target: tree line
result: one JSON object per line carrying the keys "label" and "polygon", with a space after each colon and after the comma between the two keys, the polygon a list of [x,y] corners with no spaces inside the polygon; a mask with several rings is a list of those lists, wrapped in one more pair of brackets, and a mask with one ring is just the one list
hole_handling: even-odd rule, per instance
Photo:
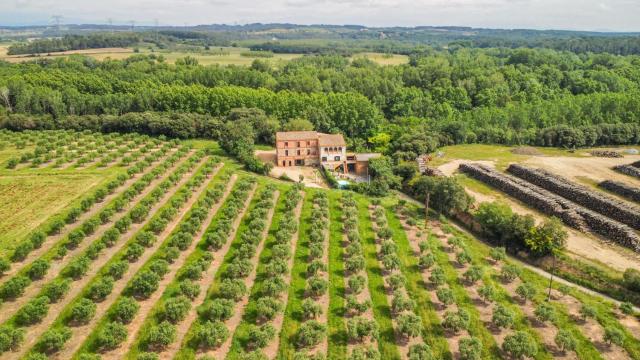
{"label": "tree line", "polygon": [[103,33],[96,33],[87,35],[66,35],[61,38],[53,38],[37,39],[29,42],[10,45],[7,51],[7,55],[36,54],[88,49],[118,47],[127,47],[136,44],[142,40],[141,35],[132,33],[119,33],[115,34]]}

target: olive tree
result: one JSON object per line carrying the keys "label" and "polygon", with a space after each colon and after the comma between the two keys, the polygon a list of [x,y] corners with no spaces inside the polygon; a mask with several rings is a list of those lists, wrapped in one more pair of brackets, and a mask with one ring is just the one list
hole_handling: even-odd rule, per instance
{"label": "olive tree", "polygon": [[460,340],[459,345],[460,360],[480,360],[482,357],[482,344],[479,338],[473,337],[465,338]]}
{"label": "olive tree", "polygon": [[577,343],[575,338],[572,333],[564,329],[560,329],[554,338],[554,342],[563,353],[565,353],[568,351],[573,351],[576,349]]}
{"label": "olive tree", "polygon": [[531,357],[535,356],[538,352],[538,347],[536,342],[534,338],[528,333],[524,331],[518,331],[513,334],[506,337],[502,345],[503,350],[514,358],[519,359],[526,357]]}

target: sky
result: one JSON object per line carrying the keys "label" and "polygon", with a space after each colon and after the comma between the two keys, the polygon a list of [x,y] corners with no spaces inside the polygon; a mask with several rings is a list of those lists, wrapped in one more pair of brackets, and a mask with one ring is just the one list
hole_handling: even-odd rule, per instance
{"label": "sky", "polygon": [[50,24],[53,15],[63,15],[62,23],[80,23],[107,24],[110,18],[113,24],[127,24],[132,20],[141,25],[153,25],[157,19],[160,25],[233,24],[286,22],[300,24],[355,24],[369,26],[463,26],[510,29],[515,28],[614,31],[640,31],[640,0],[261,0],[24,0],[0,0],[0,25],[41,25]]}

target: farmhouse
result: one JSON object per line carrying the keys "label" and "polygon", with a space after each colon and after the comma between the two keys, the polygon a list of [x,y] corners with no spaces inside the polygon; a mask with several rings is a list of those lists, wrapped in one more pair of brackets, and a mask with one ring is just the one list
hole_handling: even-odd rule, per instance
{"label": "farmhouse", "polygon": [[291,131],[289,132],[276,132],[276,162],[277,166],[285,167],[294,166],[321,166],[328,170],[364,176],[367,175],[369,160],[381,155],[373,153],[360,154],[348,153],[344,137],[340,134],[327,134],[314,131]]}

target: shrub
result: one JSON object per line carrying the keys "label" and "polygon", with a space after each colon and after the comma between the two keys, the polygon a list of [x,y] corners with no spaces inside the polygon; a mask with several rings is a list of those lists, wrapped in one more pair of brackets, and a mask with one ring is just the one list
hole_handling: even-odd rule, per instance
{"label": "shrub", "polygon": [[30,269],[26,272],[31,280],[35,280],[42,279],[49,269],[50,265],[48,261],[43,259],[36,259],[29,268]]}
{"label": "shrub", "polygon": [[506,251],[504,247],[495,247],[497,248],[492,248],[490,251],[490,257],[495,261],[501,261],[506,259]]}
{"label": "shrub", "polygon": [[498,304],[494,309],[492,317],[492,322],[496,327],[501,328],[510,328],[513,324],[515,319],[515,315],[513,311],[507,308],[501,304]]}
{"label": "shrub", "polygon": [[263,319],[270,320],[274,318],[277,314],[283,310],[284,306],[278,299],[269,296],[265,296],[258,299],[256,305],[256,313],[258,317]]}
{"label": "shrub", "polygon": [[221,284],[219,289],[221,294],[224,298],[231,299],[235,301],[240,301],[247,292],[247,288],[245,284],[242,280],[236,279],[224,279]]}
{"label": "shrub", "polygon": [[595,318],[596,314],[597,314],[596,309],[592,306],[587,304],[583,304],[580,309],[579,312],[583,321],[586,321],[587,318]]}
{"label": "shrub", "polygon": [[136,243],[131,243],[127,248],[126,252],[125,252],[124,256],[128,261],[133,262],[137,261],[142,254],[144,253],[145,249],[144,247]]}
{"label": "shrub", "polygon": [[313,276],[307,280],[307,287],[306,292],[312,296],[316,297],[321,296],[325,294],[328,288],[328,282],[324,279],[317,276]]}
{"label": "shrub", "polygon": [[161,277],[165,275],[169,272],[169,264],[166,260],[162,259],[155,259],[149,266],[149,270]]}
{"label": "shrub", "polygon": [[418,266],[422,269],[428,269],[434,265],[435,261],[433,254],[427,254],[419,257],[418,264]]}
{"label": "shrub", "polygon": [[145,270],[134,277],[131,283],[130,288],[131,292],[136,296],[143,298],[148,298],[152,294],[158,289],[160,278],[157,274],[149,270]]}
{"label": "shrub", "polygon": [[494,287],[490,284],[486,284],[484,285],[478,289],[478,293],[482,298],[485,302],[490,302],[494,301],[496,295],[496,291]]}
{"label": "shrub", "polygon": [[608,345],[615,344],[619,346],[623,346],[625,341],[625,335],[623,331],[617,327],[613,326],[606,326],[604,335],[603,339]]}
{"label": "shrub", "polygon": [[219,298],[205,303],[197,310],[200,317],[212,321],[225,321],[232,317],[234,313],[235,309],[235,303],[229,299],[225,299]]}
{"label": "shrub", "polygon": [[396,314],[405,311],[412,311],[415,306],[415,302],[413,300],[401,293],[394,293],[392,301],[392,307],[391,305],[392,311]]}
{"label": "shrub", "polygon": [[200,292],[200,285],[190,280],[186,279],[186,280],[181,281],[179,285],[180,291],[181,294],[187,297],[192,300],[193,300],[198,296]]}
{"label": "shrub", "polygon": [[397,319],[397,329],[404,337],[412,338],[420,336],[422,329],[422,321],[421,317],[416,315],[412,313],[406,313],[400,315]]}
{"label": "shrub", "polygon": [[482,266],[478,265],[472,265],[463,275],[468,283],[473,284],[475,283],[483,277],[484,273],[484,269]]}
{"label": "shrub", "polygon": [[262,348],[266,347],[275,337],[276,333],[276,329],[269,323],[261,326],[251,325],[249,329],[247,338],[249,339],[248,343],[248,347],[253,349]]}
{"label": "shrub", "polygon": [[191,307],[191,301],[187,297],[183,296],[178,296],[169,299],[165,302],[163,312],[162,314],[164,319],[174,324],[180,322],[185,318],[189,311]]}
{"label": "shrub", "polygon": [[631,303],[627,302],[622,302],[619,307],[622,313],[626,314],[627,315],[631,315],[634,313],[633,306]]}
{"label": "shrub", "polygon": [[564,329],[560,329],[554,338],[554,342],[563,353],[567,351],[575,351],[577,344],[577,342],[575,338],[572,333]]}
{"label": "shrub", "polygon": [[302,324],[298,330],[297,334],[295,336],[296,340],[295,340],[298,347],[311,347],[316,345],[323,341],[326,336],[326,326],[314,320],[310,320]]}
{"label": "shrub", "polygon": [[116,261],[112,263],[111,263],[108,268],[106,273],[113,278],[117,280],[121,279],[127,271],[129,266],[128,262],[122,261]]}
{"label": "shrub", "polygon": [[89,322],[95,315],[97,307],[96,304],[89,299],[83,298],[77,301],[72,308],[70,316],[71,321],[77,324],[85,324]]}
{"label": "shrub", "polygon": [[359,317],[348,319],[347,324],[347,334],[350,340],[355,341],[360,341],[367,337],[374,338],[378,338],[378,327],[375,321]]}
{"label": "shrub", "polygon": [[502,345],[503,350],[514,358],[519,359],[526,357],[531,357],[535,356],[538,352],[538,348],[536,343],[532,336],[528,333],[523,331],[518,331],[513,334],[506,337]]}
{"label": "shrub", "polygon": [[316,302],[310,299],[304,299],[301,306],[302,308],[302,313],[304,318],[307,319],[312,319],[316,318],[322,314],[322,307]]}
{"label": "shrub", "polygon": [[0,275],[4,275],[5,272],[11,269],[11,264],[8,260],[4,258],[0,258]]}
{"label": "shrub", "polygon": [[129,297],[121,297],[116,303],[113,307],[111,311],[110,316],[111,320],[121,322],[119,323],[127,324],[131,322],[135,316],[140,307],[138,303],[133,298]]}
{"label": "shrub", "polygon": [[59,301],[68,291],[70,287],[71,280],[67,278],[57,279],[44,286],[42,291],[43,295],[47,297],[51,303],[55,303]]}
{"label": "shrub", "polygon": [[15,316],[16,322],[17,324],[26,326],[34,324],[39,322],[47,315],[49,307],[49,300],[46,296],[42,296],[31,300],[18,311]]}
{"label": "shrub", "polygon": [[446,282],[445,275],[443,269],[439,267],[435,267],[432,271],[429,277],[429,279],[436,287],[442,285]]}
{"label": "shrub", "polygon": [[640,270],[629,268],[627,269],[626,269],[623,275],[623,280],[625,285],[628,289],[633,291],[640,292]]}
{"label": "shrub", "polygon": [[145,344],[148,349],[162,350],[176,340],[177,333],[176,326],[166,321],[164,321],[159,324],[153,326],[147,330],[147,334],[145,340]]}
{"label": "shrub", "polygon": [[14,250],[13,255],[12,253],[11,260],[14,262],[18,262],[23,261],[30,252],[33,251],[33,244],[31,241],[27,240],[19,243],[18,244]]}
{"label": "shrub", "polygon": [[528,283],[521,283],[516,289],[516,294],[517,294],[522,298],[524,302],[531,299],[536,295],[537,291],[536,291],[535,287]]}
{"label": "shrub", "polygon": [[227,340],[230,335],[229,331],[223,323],[219,321],[205,321],[205,322],[197,326],[193,340],[198,348],[210,349],[217,348]]}
{"label": "shrub", "polygon": [[442,287],[443,288],[439,288],[436,292],[436,294],[440,302],[441,302],[446,306],[450,305],[454,302],[454,298],[452,290],[448,288]]}
{"label": "shrub", "polygon": [[507,264],[502,267],[500,275],[503,281],[508,283],[511,282],[517,278],[521,275],[521,270],[518,266],[511,264]]}
{"label": "shrub", "polygon": [[354,348],[348,358],[348,360],[380,360],[381,358],[380,354],[377,349],[372,346],[368,345],[369,346],[358,346]]}
{"label": "shrub", "polygon": [[364,288],[366,284],[366,279],[361,275],[355,275],[348,278],[348,287],[350,292],[354,294],[359,294]]}
{"label": "shrub", "polygon": [[459,348],[460,360],[480,360],[482,357],[482,343],[478,338],[474,337],[464,338],[460,340],[459,344]]}
{"label": "shrub", "polygon": [[84,256],[80,256],[72,260],[65,269],[63,273],[67,276],[71,277],[75,279],[78,279],[85,275],[89,268],[91,262],[90,259]]}
{"label": "shrub", "polygon": [[12,299],[16,298],[24,294],[24,290],[31,282],[31,280],[25,276],[17,275],[7,280],[4,284],[0,285],[0,296],[3,300]]}
{"label": "shrub", "polygon": [[14,328],[5,325],[0,327],[0,353],[12,350],[18,349],[24,340],[24,336],[25,330],[18,328]]}
{"label": "shrub", "polygon": [[435,360],[434,355],[430,347],[426,344],[421,343],[419,344],[410,345],[407,357],[410,360]]}
{"label": "shrub", "polygon": [[108,276],[104,276],[92,284],[89,289],[86,296],[96,302],[103,301],[111,292],[113,290],[114,282],[113,278]]}
{"label": "shrub", "polygon": [[109,322],[101,329],[96,338],[96,346],[101,350],[111,350],[117,348],[120,344],[126,340],[127,336],[127,331],[126,327],[122,324],[117,322]]}
{"label": "shrub", "polygon": [[555,308],[548,303],[547,302],[543,302],[538,305],[534,311],[534,314],[536,318],[537,319],[541,322],[552,321],[555,319]]}
{"label": "shrub", "polygon": [[[386,278],[387,285],[391,288],[392,291],[395,291],[401,288],[404,288],[406,280],[405,279],[401,274],[392,274]],[[363,282],[364,285],[364,278],[362,278]]]}
{"label": "shrub", "polygon": [[35,346],[37,350],[43,353],[50,354],[60,351],[63,347],[65,342],[71,338],[71,329],[64,327],[59,329],[50,329],[45,332]]}
{"label": "shrub", "polygon": [[463,329],[467,329],[469,325],[470,317],[467,311],[463,309],[459,309],[458,312],[454,312],[450,311],[445,312],[444,318],[442,324],[444,328],[454,333],[457,333]]}

